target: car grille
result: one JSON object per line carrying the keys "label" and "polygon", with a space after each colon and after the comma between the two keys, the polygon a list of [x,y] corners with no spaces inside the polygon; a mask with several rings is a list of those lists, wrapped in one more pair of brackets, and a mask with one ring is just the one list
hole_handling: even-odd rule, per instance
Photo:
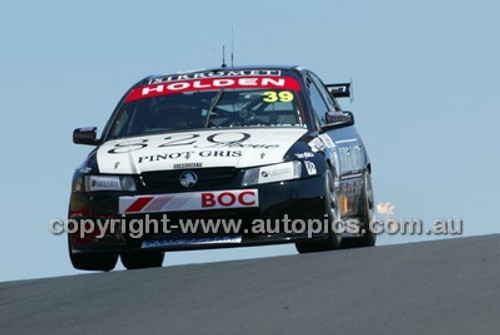
{"label": "car grille", "polygon": [[[208,190],[213,189],[218,189],[226,187],[235,187],[236,169],[232,167],[219,167],[217,168],[194,169],[188,170],[158,171],[152,172],[145,172],[141,174],[142,180],[146,187],[157,190],[174,191],[180,190],[184,191],[191,190],[199,190],[204,189]],[[180,176],[187,171],[191,171],[197,174],[198,178],[197,182],[192,188],[186,188],[179,183]]]}

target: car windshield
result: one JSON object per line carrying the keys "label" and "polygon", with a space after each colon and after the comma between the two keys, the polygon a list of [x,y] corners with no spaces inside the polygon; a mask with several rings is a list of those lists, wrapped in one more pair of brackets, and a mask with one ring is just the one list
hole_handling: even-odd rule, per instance
{"label": "car windshield", "polygon": [[[173,93],[135,98],[133,90],[116,115],[110,129],[109,138],[117,138],[172,131],[211,128],[268,127],[304,127],[304,120],[301,101],[297,89],[293,89],[267,88],[226,88],[178,92]],[[154,89],[159,90],[157,85]]]}

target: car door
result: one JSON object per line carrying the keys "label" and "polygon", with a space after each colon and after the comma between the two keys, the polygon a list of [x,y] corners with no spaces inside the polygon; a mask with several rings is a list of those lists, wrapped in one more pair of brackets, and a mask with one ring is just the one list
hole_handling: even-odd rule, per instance
{"label": "car door", "polygon": [[[363,145],[359,136],[355,128],[351,126],[327,131],[320,135],[320,136],[327,147],[332,147],[330,152],[334,161],[339,184],[338,201],[342,217],[353,217],[357,216],[358,204],[363,187],[363,172],[366,164]],[[337,103],[332,99],[321,80],[313,72],[308,72],[306,79],[312,104],[315,112],[318,118],[319,126],[324,125],[327,121],[327,114],[342,113]]]}

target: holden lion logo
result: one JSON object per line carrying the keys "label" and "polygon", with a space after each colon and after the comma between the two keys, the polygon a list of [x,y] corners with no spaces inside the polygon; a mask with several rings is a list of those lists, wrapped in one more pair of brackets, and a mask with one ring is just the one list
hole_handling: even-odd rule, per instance
{"label": "holden lion logo", "polygon": [[187,188],[191,188],[192,187],[197,183],[198,177],[194,172],[190,171],[185,171],[187,172],[182,173],[179,179],[181,185]]}

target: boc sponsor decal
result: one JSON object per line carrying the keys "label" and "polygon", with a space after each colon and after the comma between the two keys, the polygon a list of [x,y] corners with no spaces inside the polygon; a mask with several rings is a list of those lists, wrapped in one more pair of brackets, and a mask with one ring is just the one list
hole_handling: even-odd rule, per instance
{"label": "boc sponsor decal", "polygon": [[250,208],[259,206],[258,189],[246,189],[244,190],[229,190],[209,192],[192,192],[154,195],[136,196],[124,196],[119,198],[119,210],[121,214],[147,213],[168,212],[205,210],[209,210],[233,208]]}
{"label": "boc sponsor decal", "polygon": [[218,209],[232,207],[232,208],[245,207],[254,207],[258,206],[257,190],[244,190],[246,191],[232,192],[234,191],[214,192],[205,192],[201,194],[202,200],[202,207],[208,209]]}

